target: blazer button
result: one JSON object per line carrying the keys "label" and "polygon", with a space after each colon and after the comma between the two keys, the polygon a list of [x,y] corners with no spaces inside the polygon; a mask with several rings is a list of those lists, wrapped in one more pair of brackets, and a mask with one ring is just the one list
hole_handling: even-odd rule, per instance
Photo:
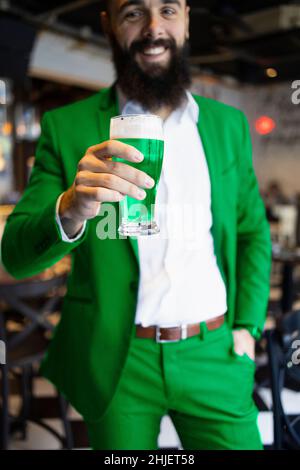
{"label": "blazer button", "polygon": [[131,281],[130,284],[130,289],[132,292],[136,292],[138,287],[138,285],[137,281]]}

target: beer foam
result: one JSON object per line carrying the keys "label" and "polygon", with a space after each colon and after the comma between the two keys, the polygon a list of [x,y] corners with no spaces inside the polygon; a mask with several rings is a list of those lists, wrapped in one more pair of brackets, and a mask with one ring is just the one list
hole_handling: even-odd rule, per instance
{"label": "beer foam", "polygon": [[117,116],[111,119],[110,128],[110,139],[116,139],[137,138],[148,139],[163,140],[163,126],[162,119],[158,116],[150,114],[146,114],[142,115],[127,115]]}

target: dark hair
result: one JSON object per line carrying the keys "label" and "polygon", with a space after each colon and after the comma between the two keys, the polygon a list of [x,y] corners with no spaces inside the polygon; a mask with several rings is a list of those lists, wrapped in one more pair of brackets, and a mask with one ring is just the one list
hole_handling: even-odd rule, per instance
{"label": "dark hair", "polygon": [[101,0],[101,10],[104,11],[108,11],[109,1],[110,0]]}
{"label": "dark hair", "polygon": [[[101,10],[104,11],[108,12],[109,8],[109,4],[110,0],[101,0]],[[186,4],[189,5],[190,1],[188,0],[186,0]]]}

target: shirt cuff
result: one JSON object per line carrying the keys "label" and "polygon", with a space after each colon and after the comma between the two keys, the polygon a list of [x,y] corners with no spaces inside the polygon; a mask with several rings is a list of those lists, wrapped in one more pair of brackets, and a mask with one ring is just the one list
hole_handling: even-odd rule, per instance
{"label": "shirt cuff", "polygon": [[60,201],[64,193],[62,193],[58,198],[56,204],[56,222],[59,228],[62,239],[65,242],[71,243],[77,241],[83,234],[85,230],[86,226],[86,220],[83,224],[83,226],[79,233],[73,238],[69,238],[65,232],[62,226],[59,214],[59,209]]}

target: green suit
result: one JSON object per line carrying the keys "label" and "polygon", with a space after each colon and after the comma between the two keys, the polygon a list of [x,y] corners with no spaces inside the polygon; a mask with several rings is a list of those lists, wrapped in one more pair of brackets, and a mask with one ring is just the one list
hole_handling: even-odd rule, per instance
{"label": "green suit", "polygon": [[[87,420],[96,420],[102,416],[115,392],[133,333],[139,277],[139,260],[137,240],[133,238],[123,238],[99,240],[96,234],[96,228],[101,216],[88,221],[84,234],[73,244],[62,240],[55,218],[55,207],[58,196],[72,185],[79,162],[88,147],[109,139],[109,118],[120,113],[114,85],[85,100],[45,113],[42,122],[42,132],[36,152],[36,161],[26,190],[7,222],[2,241],[2,260],[8,272],[20,279],[40,272],[71,252],[72,258],[72,270],[69,276],[67,293],[64,299],[61,318],[41,367],[41,373],[55,385]],[[252,164],[250,135],[246,118],[241,111],[207,98],[194,95],[200,109],[198,125],[207,160],[211,185],[214,248],[218,265],[226,286],[228,307],[227,318],[229,327],[248,324],[263,329],[268,298],[271,251],[270,235]]]}

